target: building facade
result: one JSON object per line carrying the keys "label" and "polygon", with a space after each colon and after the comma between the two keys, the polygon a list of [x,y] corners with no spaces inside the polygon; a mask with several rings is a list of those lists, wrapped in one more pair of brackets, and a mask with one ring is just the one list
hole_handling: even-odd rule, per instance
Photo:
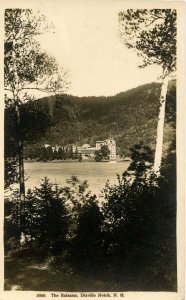
{"label": "building facade", "polygon": [[82,157],[94,157],[94,155],[96,148],[94,147],[92,147],[88,144],[84,144],[84,145],[77,147],[77,149],[78,153],[82,155]]}
{"label": "building facade", "polygon": [[[96,141],[96,146],[94,147],[92,147],[88,144],[84,144],[81,146],[71,145],[73,154],[74,153],[77,152],[77,153],[82,155],[82,157],[93,157],[95,156],[95,152],[96,150],[100,150],[102,146],[106,145],[110,151],[109,158],[111,160],[115,160],[116,158],[116,143],[114,139],[112,138],[108,138],[108,139],[101,141]],[[58,152],[60,146],[55,145],[57,146],[54,147],[53,145],[52,150],[53,152],[56,151]],[[45,148],[50,147],[52,147],[48,144],[45,144],[44,146]]]}
{"label": "building facade", "polygon": [[109,156],[110,160],[115,160],[116,158],[116,143],[114,139],[112,138],[107,139],[102,141],[97,141],[96,144],[96,150],[102,149],[100,148],[105,145],[109,147],[107,148],[111,151],[110,152]]}

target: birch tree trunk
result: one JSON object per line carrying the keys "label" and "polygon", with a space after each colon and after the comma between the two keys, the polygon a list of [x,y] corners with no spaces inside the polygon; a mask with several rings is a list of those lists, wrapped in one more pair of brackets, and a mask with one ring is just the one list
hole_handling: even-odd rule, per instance
{"label": "birch tree trunk", "polygon": [[161,162],[162,158],[163,146],[163,139],[164,129],[165,111],[166,99],[168,84],[168,77],[166,73],[166,70],[164,70],[163,73],[163,77],[162,81],[161,92],[159,102],[160,100],[160,105],[158,119],[157,131],[156,146],[155,153],[154,166],[154,170],[157,175],[161,174],[160,173]]}
{"label": "birch tree trunk", "polygon": [[19,81],[17,72],[17,68],[16,55],[15,46],[16,42],[14,37],[13,42],[12,48],[13,68],[14,79],[13,94],[16,114],[17,128],[17,133],[18,153],[19,173],[19,186],[20,206],[20,228],[21,232],[20,239],[20,244],[24,244],[25,242],[24,223],[25,225],[25,187],[24,172],[23,151],[23,147],[21,135],[20,129],[21,131],[20,124],[20,117],[19,96]]}
{"label": "birch tree trunk", "polygon": [[25,208],[25,185],[24,174],[24,170],[23,153],[23,145],[21,139],[19,139],[18,144],[19,144],[18,147],[19,166],[19,176],[20,192],[20,199],[22,203],[22,208],[24,214]]}
{"label": "birch tree trunk", "polygon": [[13,39],[12,52],[13,63],[14,83],[14,87],[13,94],[15,106],[17,122],[17,134],[18,150],[19,170],[19,175],[20,195],[20,200],[22,203],[23,208],[23,212],[24,212],[25,192],[24,170],[23,155],[23,148],[20,131],[20,116],[19,99],[19,95],[18,97],[19,91],[19,81],[17,72],[16,55],[15,49],[16,43],[15,38]]}

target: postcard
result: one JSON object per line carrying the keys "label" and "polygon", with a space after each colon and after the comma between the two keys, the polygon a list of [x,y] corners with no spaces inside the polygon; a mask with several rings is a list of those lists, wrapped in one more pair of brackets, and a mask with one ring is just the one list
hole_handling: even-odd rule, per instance
{"label": "postcard", "polygon": [[1,1],[1,42],[2,65],[1,80],[1,142],[2,183],[1,236],[1,282],[0,299],[75,299],[79,298],[110,299],[184,299],[184,108],[184,39],[184,2],[180,1],[70,0],[15,1]]}

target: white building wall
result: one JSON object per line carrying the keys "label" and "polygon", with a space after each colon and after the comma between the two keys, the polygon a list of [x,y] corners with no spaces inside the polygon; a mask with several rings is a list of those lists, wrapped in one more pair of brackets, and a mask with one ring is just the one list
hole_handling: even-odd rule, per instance
{"label": "white building wall", "polygon": [[96,148],[97,150],[102,149],[100,148],[104,145],[107,145],[110,151],[110,156],[109,154],[110,159],[116,159],[116,144],[115,140],[111,138],[112,139],[108,139],[103,141],[97,141],[96,144]]}

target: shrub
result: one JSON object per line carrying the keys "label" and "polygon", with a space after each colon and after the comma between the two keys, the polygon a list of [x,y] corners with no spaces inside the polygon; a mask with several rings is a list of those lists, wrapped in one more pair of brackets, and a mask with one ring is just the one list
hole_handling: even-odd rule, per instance
{"label": "shrub", "polygon": [[107,251],[108,261],[108,269],[123,276],[127,276],[137,278],[136,282],[140,282],[140,289],[176,290],[176,200],[175,185],[176,181],[175,174],[175,153],[170,153],[164,160],[162,168],[162,175],[158,178],[154,176],[152,172],[147,172],[147,168],[144,159],[139,160],[141,147],[135,147],[131,150],[136,152],[131,156],[133,160],[128,170],[123,174],[122,178],[118,178],[118,185],[111,186],[107,184],[104,190],[104,197],[106,200],[103,206],[104,228],[106,238],[105,242]]}
{"label": "shrub", "polygon": [[70,203],[71,211],[71,226],[68,234],[69,242],[69,262],[77,269],[82,271],[86,271],[90,272],[90,264],[91,266],[91,270],[94,272],[101,263],[102,259],[102,232],[101,230],[103,221],[103,217],[97,202],[96,196],[91,194],[91,192],[87,190],[88,186],[86,181],[80,182],[77,177],[73,177],[67,182],[71,185],[63,190],[66,197]]}
{"label": "shrub", "polygon": [[[5,239],[8,240],[12,237],[16,238],[19,243],[19,249],[38,249],[36,250],[43,254],[43,248],[45,253],[56,253],[61,252],[64,247],[68,226],[68,210],[65,204],[64,199],[61,195],[62,193],[57,184],[53,186],[46,177],[42,181],[41,186],[32,191],[28,190],[25,200],[24,209],[21,207],[19,201],[15,201],[15,194],[12,198],[6,205],[7,208],[5,212]],[[24,239],[22,242],[21,232],[24,232]]]}

